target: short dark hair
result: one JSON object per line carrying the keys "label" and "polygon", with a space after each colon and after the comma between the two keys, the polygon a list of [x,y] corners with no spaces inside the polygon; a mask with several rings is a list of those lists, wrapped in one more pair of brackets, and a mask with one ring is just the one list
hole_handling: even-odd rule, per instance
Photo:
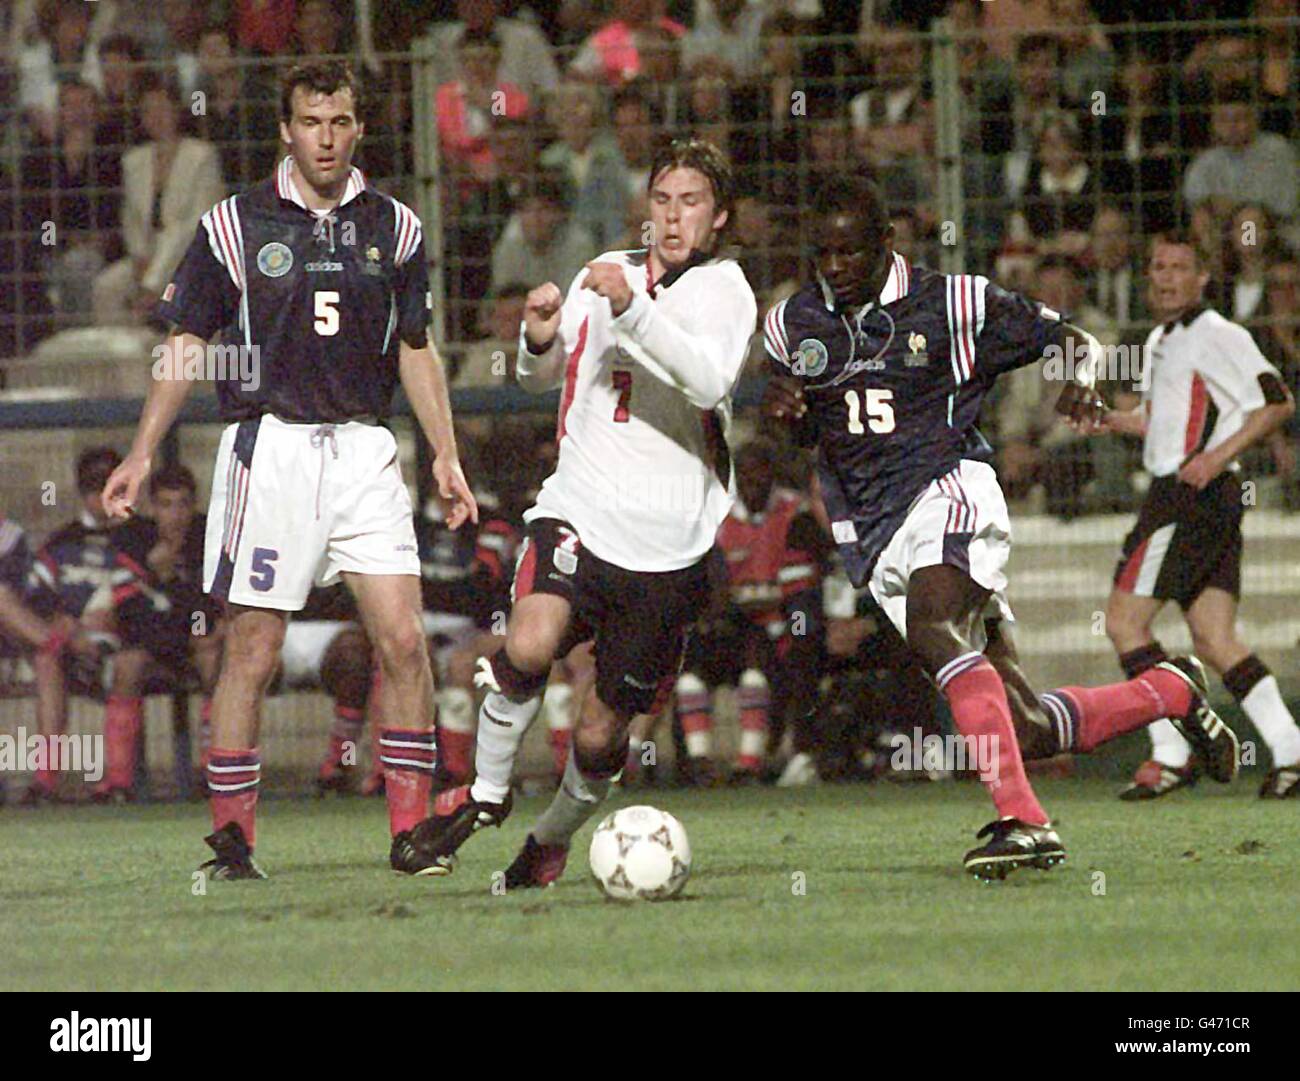
{"label": "short dark hair", "polygon": [[710,182],[715,202],[715,213],[727,210],[729,217],[719,234],[719,240],[730,225],[735,196],[733,173],[729,161],[717,146],[707,140],[693,136],[666,138],[659,145],[653,158],[646,190],[648,195],[653,192],[655,182],[666,169],[689,168],[702,173]]}
{"label": "short dark hair", "polygon": [[845,212],[859,215],[871,231],[881,236],[888,230],[891,217],[883,192],[874,181],[862,175],[848,175],[828,179],[818,190],[813,200],[812,212],[819,217],[841,212]]}
{"label": "short dark hair", "polygon": [[157,71],[149,71],[142,74],[136,88],[137,98],[142,99],[148,93],[159,92],[165,95],[171,103],[179,107],[181,92],[178,80],[173,75]]}
{"label": "short dark hair", "polygon": [[117,468],[123,460],[120,454],[113,447],[99,446],[86,449],[79,455],[76,464],[76,475],[78,491],[82,496],[101,490],[110,473]]}
{"label": "short dark hair", "polygon": [[175,462],[163,466],[152,474],[149,481],[149,493],[151,497],[164,490],[186,489],[193,497],[197,494],[197,487],[194,475],[190,469],[181,463]]}
{"label": "short dark hair", "polygon": [[1148,258],[1158,243],[1170,246],[1181,246],[1189,248],[1193,253],[1196,266],[1201,269],[1205,268],[1207,264],[1206,256],[1195,236],[1188,230],[1179,228],[1160,231],[1151,236],[1148,248]]}
{"label": "short dark hair", "polygon": [[281,120],[287,124],[292,118],[292,93],[301,86],[314,93],[330,95],[345,89],[351,92],[358,120],[361,118],[362,96],[361,84],[351,67],[346,62],[335,60],[325,60],[293,65],[281,78],[280,87]]}

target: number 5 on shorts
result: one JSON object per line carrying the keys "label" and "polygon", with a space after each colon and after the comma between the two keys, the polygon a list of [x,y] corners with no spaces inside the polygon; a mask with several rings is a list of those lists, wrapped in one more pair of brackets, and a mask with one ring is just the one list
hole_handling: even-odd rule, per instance
{"label": "number 5 on shorts", "polygon": [[275,569],[272,563],[280,557],[278,551],[273,549],[259,547],[252,550],[250,584],[255,591],[266,592],[273,588],[275,577]]}

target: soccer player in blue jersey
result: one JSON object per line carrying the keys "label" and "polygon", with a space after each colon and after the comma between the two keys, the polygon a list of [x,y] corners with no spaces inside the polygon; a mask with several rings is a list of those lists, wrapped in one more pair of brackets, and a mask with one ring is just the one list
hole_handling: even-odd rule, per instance
{"label": "soccer player in blue jersey", "polygon": [[[345,580],[354,594],[382,672],[383,755],[395,871],[428,873],[406,836],[427,811],[434,767],[433,684],[420,617],[420,571],[409,495],[400,474],[396,440],[383,421],[399,379],[434,452],[433,476],[453,528],[478,514],[459,462],[442,366],[428,339],[430,296],[420,220],[406,205],[372,187],[350,162],[363,133],[357,79],[344,63],[322,62],[293,67],[281,83],[280,132],[286,155],[270,178],[216,205],[205,216],[157,311],[171,326],[130,454],[104,487],[105,506],[115,516],[129,515],[159,442],[179,411],[196,374],[224,359],[216,390],[226,424],[215,467],[205,547],[204,590],[227,604],[229,619],[222,669],[215,692],[208,768],[215,858],[204,865],[215,878],[264,878],[252,858],[260,760],[257,744],[260,704],[277,665],[288,613],[302,609],[311,587]],[[206,348],[219,333],[240,363]]]}
{"label": "soccer player in blue jersey", "polygon": [[767,313],[764,338],[775,371],[763,398],[766,415],[793,424],[796,441],[818,447],[818,476],[834,537],[854,585],[867,587],[945,696],[960,735],[975,738],[984,782],[1000,816],[977,834],[988,841],[966,854],[965,867],[978,878],[1000,878],[1018,866],[1050,867],[1065,860],[1064,848],[1025,776],[1020,739],[1029,758],[1088,749],[1168,715],[1203,754],[1217,779],[1227,782],[1236,771],[1237,738],[1208,707],[1203,669],[1194,658],[1174,658],[1125,683],[1101,688],[1066,687],[1038,696],[1020,670],[1008,624],[1013,619],[1005,594],[1011,523],[992,465],[990,447],[975,426],[981,402],[999,374],[1036,361],[1055,347],[1063,364],[1081,356],[1058,407],[1083,429],[1097,426],[1105,406],[1090,385],[1100,346],[1059,314],[1006,291],[978,275],[947,275],[912,267],[893,250],[890,218],[877,186],[861,177],[830,181],[814,201],[815,281]]}

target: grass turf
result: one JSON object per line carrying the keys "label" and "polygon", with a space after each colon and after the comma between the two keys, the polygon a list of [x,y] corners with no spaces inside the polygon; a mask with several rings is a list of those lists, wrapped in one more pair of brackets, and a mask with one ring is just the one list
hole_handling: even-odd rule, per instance
{"label": "grass turf", "polygon": [[457,873],[448,879],[402,879],[387,870],[386,815],[381,801],[264,800],[259,818],[258,859],[271,878],[264,883],[209,883],[206,895],[194,896],[192,871],[205,856],[206,809],[202,804],[0,811],[0,928],[5,944],[1,989],[1121,989],[1293,989],[1300,985],[1300,956],[1289,922],[1300,865],[1300,805],[1256,800],[1250,774],[1229,789],[1209,784],[1146,806],[1120,803],[1112,779],[1038,780],[1035,786],[1060,826],[1071,860],[1053,872],[1018,871],[1002,884],[979,884],[961,872],[960,858],[991,811],[978,784],[831,786],[804,790],[640,791],[620,793],[610,806],[649,801],[681,817],[693,841],[695,872],[679,902],[625,906],[603,901],[586,875],[584,829],[565,877],[551,890],[494,896],[490,877],[509,862],[542,801],[524,800],[510,822],[469,842]]}

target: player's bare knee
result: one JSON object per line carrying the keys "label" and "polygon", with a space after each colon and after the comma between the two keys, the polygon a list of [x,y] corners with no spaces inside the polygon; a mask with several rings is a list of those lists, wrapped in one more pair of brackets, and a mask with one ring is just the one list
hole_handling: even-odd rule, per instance
{"label": "player's bare knee", "polygon": [[425,637],[418,618],[412,614],[409,618],[405,617],[395,620],[378,634],[375,644],[384,673],[392,675],[409,675],[419,671],[428,664]]}
{"label": "player's bare knee", "polygon": [[929,673],[933,675],[950,661],[969,651],[970,647],[957,632],[955,626],[950,621],[913,620],[909,618],[907,640],[909,646]]}
{"label": "player's bare knee", "polygon": [[146,651],[133,649],[120,651],[113,658],[113,674],[109,693],[117,695],[137,695],[141,690],[150,661],[150,656]]}
{"label": "player's bare knee", "polygon": [[511,626],[505,647],[510,660],[519,670],[531,674],[539,674],[549,671],[558,643],[559,633],[543,620],[528,620]]}

